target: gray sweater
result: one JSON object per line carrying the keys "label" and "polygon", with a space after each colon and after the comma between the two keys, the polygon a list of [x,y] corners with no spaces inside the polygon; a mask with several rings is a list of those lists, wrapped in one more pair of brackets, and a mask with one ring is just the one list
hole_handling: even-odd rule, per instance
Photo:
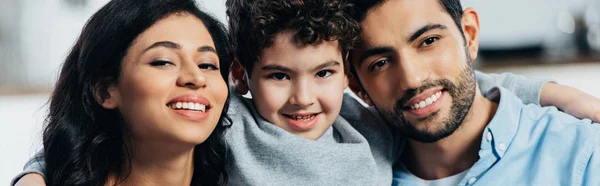
{"label": "gray sweater", "polygon": [[[229,184],[234,185],[382,185],[391,185],[392,177],[392,165],[396,160],[400,151],[403,138],[385,125],[376,110],[371,107],[365,107],[349,95],[345,94],[340,116],[335,121],[330,129],[321,137],[314,141],[296,136],[264,120],[257,112],[251,100],[238,95],[232,92],[230,109],[228,115],[233,121],[225,124],[228,128],[225,133],[225,138],[228,150],[227,169],[230,176]],[[508,73],[499,75],[493,75],[477,73],[478,84],[482,92],[486,92],[494,86],[499,85],[513,91],[526,103],[533,103],[538,104],[541,89],[546,80],[532,79]],[[30,159],[25,166],[25,170],[14,179],[12,185],[25,174],[34,172],[44,174],[44,163],[39,152],[34,158]]]}

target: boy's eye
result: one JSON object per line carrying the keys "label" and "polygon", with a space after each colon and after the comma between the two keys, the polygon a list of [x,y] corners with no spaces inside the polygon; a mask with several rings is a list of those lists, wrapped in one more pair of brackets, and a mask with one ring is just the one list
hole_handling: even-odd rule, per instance
{"label": "boy's eye", "polygon": [[382,60],[378,61],[373,64],[369,67],[369,71],[379,70],[380,69],[384,67],[388,64],[388,60]]}
{"label": "boy's eye", "polygon": [[156,60],[154,61],[153,61],[149,64],[152,66],[174,66],[174,63],[164,60]]}
{"label": "boy's eye", "polygon": [[274,73],[270,75],[269,74],[269,78],[277,80],[284,80],[289,79],[289,76],[283,73]]}
{"label": "boy's eye", "polygon": [[197,66],[201,69],[208,70],[219,70],[219,69],[215,64],[211,63],[202,63]]}
{"label": "boy's eye", "polygon": [[436,42],[439,38],[437,37],[432,37],[425,39],[421,45],[424,46],[429,46]]}
{"label": "boy's eye", "polygon": [[323,70],[318,72],[317,71],[316,77],[320,78],[324,78],[328,77],[332,75],[332,71],[330,70]]}

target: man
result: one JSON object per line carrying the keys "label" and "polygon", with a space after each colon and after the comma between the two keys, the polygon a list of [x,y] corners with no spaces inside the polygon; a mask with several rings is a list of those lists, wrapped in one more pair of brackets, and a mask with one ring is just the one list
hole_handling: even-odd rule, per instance
{"label": "man", "polygon": [[541,108],[534,105],[525,105],[512,93],[500,87],[487,93],[489,100],[476,90],[478,86],[474,77],[472,62],[477,58],[479,30],[478,13],[472,9],[462,10],[459,0],[381,0],[358,2],[358,7],[365,9],[356,11],[363,28],[362,43],[351,53],[352,89],[366,102],[374,105],[392,129],[400,132],[408,137],[394,171],[394,185],[600,185],[600,177],[594,176],[600,174],[600,125],[590,125],[590,120],[580,120],[551,108]]}

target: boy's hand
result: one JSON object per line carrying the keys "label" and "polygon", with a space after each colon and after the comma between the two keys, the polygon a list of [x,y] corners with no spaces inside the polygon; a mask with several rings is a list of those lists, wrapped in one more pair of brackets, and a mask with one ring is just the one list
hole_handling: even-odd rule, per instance
{"label": "boy's hand", "polygon": [[14,185],[17,186],[46,186],[46,184],[44,178],[40,175],[36,173],[30,173],[25,175]]}
{"label": "boy's hand", "polygon": [[542,89],[540,97],[540,105],[545,106],[555,106],[561,110],[576,117],[581,118],[588,118],[596,122],[600,123],[600,99],[577,89],[565,85],[561,85],[554,83],[546,83]]}

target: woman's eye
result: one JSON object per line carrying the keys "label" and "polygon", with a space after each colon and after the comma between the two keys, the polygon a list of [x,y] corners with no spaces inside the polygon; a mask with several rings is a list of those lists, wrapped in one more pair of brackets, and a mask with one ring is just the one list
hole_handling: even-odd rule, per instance
{"label": "woman's eye", "polygon": [[320,78],[324,78],[328,77],[332,75],[332,71],[330,70],[324,70],[320,71],[316,73],[316,77]]}
{"label": "woman's eye", "polygon": [[269,78],[277,80],[284,80],[289,79],[289,76],[283,73],[274,73],[270,75],[269,74]]}
{"label": "woman's eye", "polygon": [[370,66],[369,71],[379,70],[380,69],[384,67],[388,64],[388,61],[386,60],[381,60],[376,62]]}
{"label": "woman's eye", "polygon": [[197,66],[201,69],[208,70],[219,70],[219,69],[215,64],[211,63],[202,63]]}
{"label": "woman's eye", "polygon": [[425,39],[422,44],[422,46],[429,46],[436,42],[439,38],[437,37],[432,37]]}
{"label": "woman's eye", "polygon": [[155,60],[157,61],[153,61],[149,64],[152,66],[171,66],[173,65],[174,67],[174,63],[168,61],[162,60]]}

